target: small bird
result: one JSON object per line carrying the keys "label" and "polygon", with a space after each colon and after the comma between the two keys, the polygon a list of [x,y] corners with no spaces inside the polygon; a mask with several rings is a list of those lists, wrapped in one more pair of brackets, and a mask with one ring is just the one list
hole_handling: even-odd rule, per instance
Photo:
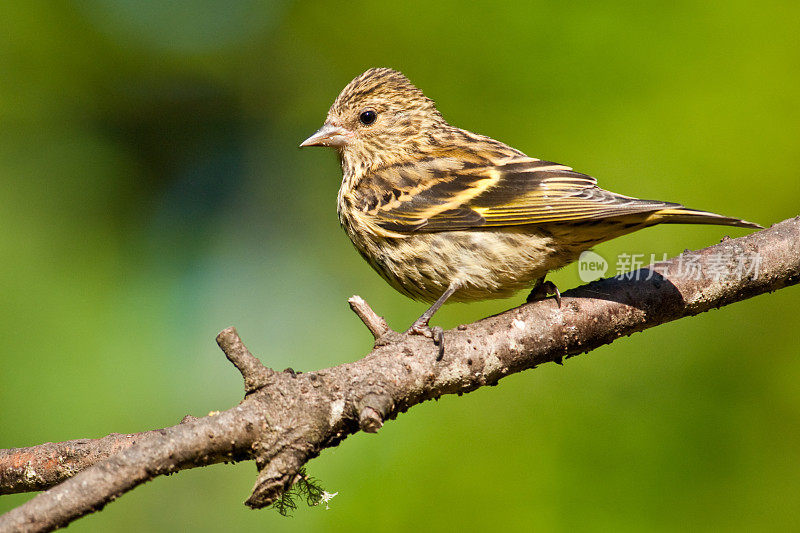
{"label": "small bird", "polygon": [[399,71],[373,67],[351,81],[336,98],[322,127],[299,146],[334,146],[340,155],[343,177],[338,196],[338,220],[361,255],[394,288],[413,299],[434,303],[411,325],[409,332],[433,337],[442,350],[441,328],[430,328],[429,320],[445,301],[468,301],[507,297],[524,288],[532,288],[528,301],[555,295],[560,306],[559,290],[544,278],[547,273],[576,260],[581,252],[605,241],[660,223],[711,224],[761,229],[757,224],[708,212],[685,208],[680,204],[639,199],[599,189],[594,178],[557,163],[532,158],[502,142],[449,125],[433,103]]}

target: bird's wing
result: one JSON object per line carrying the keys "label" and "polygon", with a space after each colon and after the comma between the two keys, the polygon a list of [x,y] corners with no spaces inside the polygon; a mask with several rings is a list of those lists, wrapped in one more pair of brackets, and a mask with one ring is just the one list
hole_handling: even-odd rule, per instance
{"label": "bird's wing", "polygon": [[676,204],[631,198],[606,191],[597,187],[595,178],[573,171],[570,167],[536,159],[520,158],[502,164],[464,168],[437,173],[407,188],[399,188],[372,203],[366,211],[377,225],[386,230],[399,233],[452,231],[472,228],[546,224],[567,221],[600,219],[655,211],[680,205]]}

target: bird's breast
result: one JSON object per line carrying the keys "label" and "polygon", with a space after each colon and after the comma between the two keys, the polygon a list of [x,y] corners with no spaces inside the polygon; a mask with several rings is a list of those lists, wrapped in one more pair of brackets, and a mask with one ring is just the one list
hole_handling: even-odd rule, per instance
{"label": "bird's breast", "polygon": [[507,297],[522,289],[531,287],[533,283],[550,269],[561,265],[554,265],[554,249],[549,235],[536,232],[476,231],[457,231],[433,233],[412,233],[399,237],[383,237],[365,229],[357,211],[349,210],[346,203],[340,217],[343,227],[358,251],[376,272],[398,291],[414,299],[429,302],[435,301],[456,278],[464,284],[452,297],[452,301],[467,301]]}

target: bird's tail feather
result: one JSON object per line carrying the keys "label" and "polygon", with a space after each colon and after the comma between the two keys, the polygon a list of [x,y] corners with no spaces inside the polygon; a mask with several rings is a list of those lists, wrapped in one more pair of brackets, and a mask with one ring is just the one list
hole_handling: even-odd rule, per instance
{"label": "bird's tail feather", "polygon": [[720,225],[756,229],[763,229],[763,227],[757,224],[743,220],[703,211],[685,208],[669,208],[654,212],[651,216],[655,223],[682,224],[701,224]]}

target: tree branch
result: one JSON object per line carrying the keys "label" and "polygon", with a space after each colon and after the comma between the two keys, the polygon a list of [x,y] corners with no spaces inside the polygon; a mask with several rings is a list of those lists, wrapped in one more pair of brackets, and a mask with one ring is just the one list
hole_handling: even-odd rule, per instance
{"label": "tree branch", "polygon": [[99,439],[0,451],[0,491],[7,493],[40,489],[62,482],[0,518],[0,531],[45,531],[60,527],[103,506],[120,495],[155,476],[220,461],[254,459],[260,472],[247,505],[257,508],[269,505],[294,483],[301,467],[325,448],[334,446],[359,429],[372,432],[416,404],[445,394],[469,392],[516,372],[591,350],[627,334],[800,283],[800,216],[746,237],[734,239],[639,270],[628,278],[609,278],[564,292],[561,309],[548,300],[523,305],[501,314],[444,333],[445,356],[437,362],[438,349],[429,339],[392,332],[362,299],[351,299],[354,310],[380,341],[366,357],[352,363],[305,374],[277,373],[264,367],[244,346],[232,327],[219,334],[219,345],[245,378],[246,397],[236,408],[160,430],[129,436],[112,435]]}
{"label": "tree branch", "polygon": [[133,434],[125,434],[113,433],[98,439],[81,439],[55,443],[47,443],[27,448],[15,448],[0,450],[0,494],[9,494],[45,490],[71,477],[88,467],[157,434],[162,430],[154,430]]}
{"label": "tree branch", "polygon": [[386,334],[390,329],[384,318],[378,315],[371,308],[364,299],[357,295],[353,295],[348,301],[351,308],[371,332],[376,340]]}
{"label": "tree branch", "polygon": [[216,340],[218,345],[225,354],[228,359],[240,372],[244,380],[245,393],[249,394],[270,383],[275,374],[273,370],[266,367],[262,364],[260,360],[251,353],[244,344],[234,327],[229,327],[218,334]]}

